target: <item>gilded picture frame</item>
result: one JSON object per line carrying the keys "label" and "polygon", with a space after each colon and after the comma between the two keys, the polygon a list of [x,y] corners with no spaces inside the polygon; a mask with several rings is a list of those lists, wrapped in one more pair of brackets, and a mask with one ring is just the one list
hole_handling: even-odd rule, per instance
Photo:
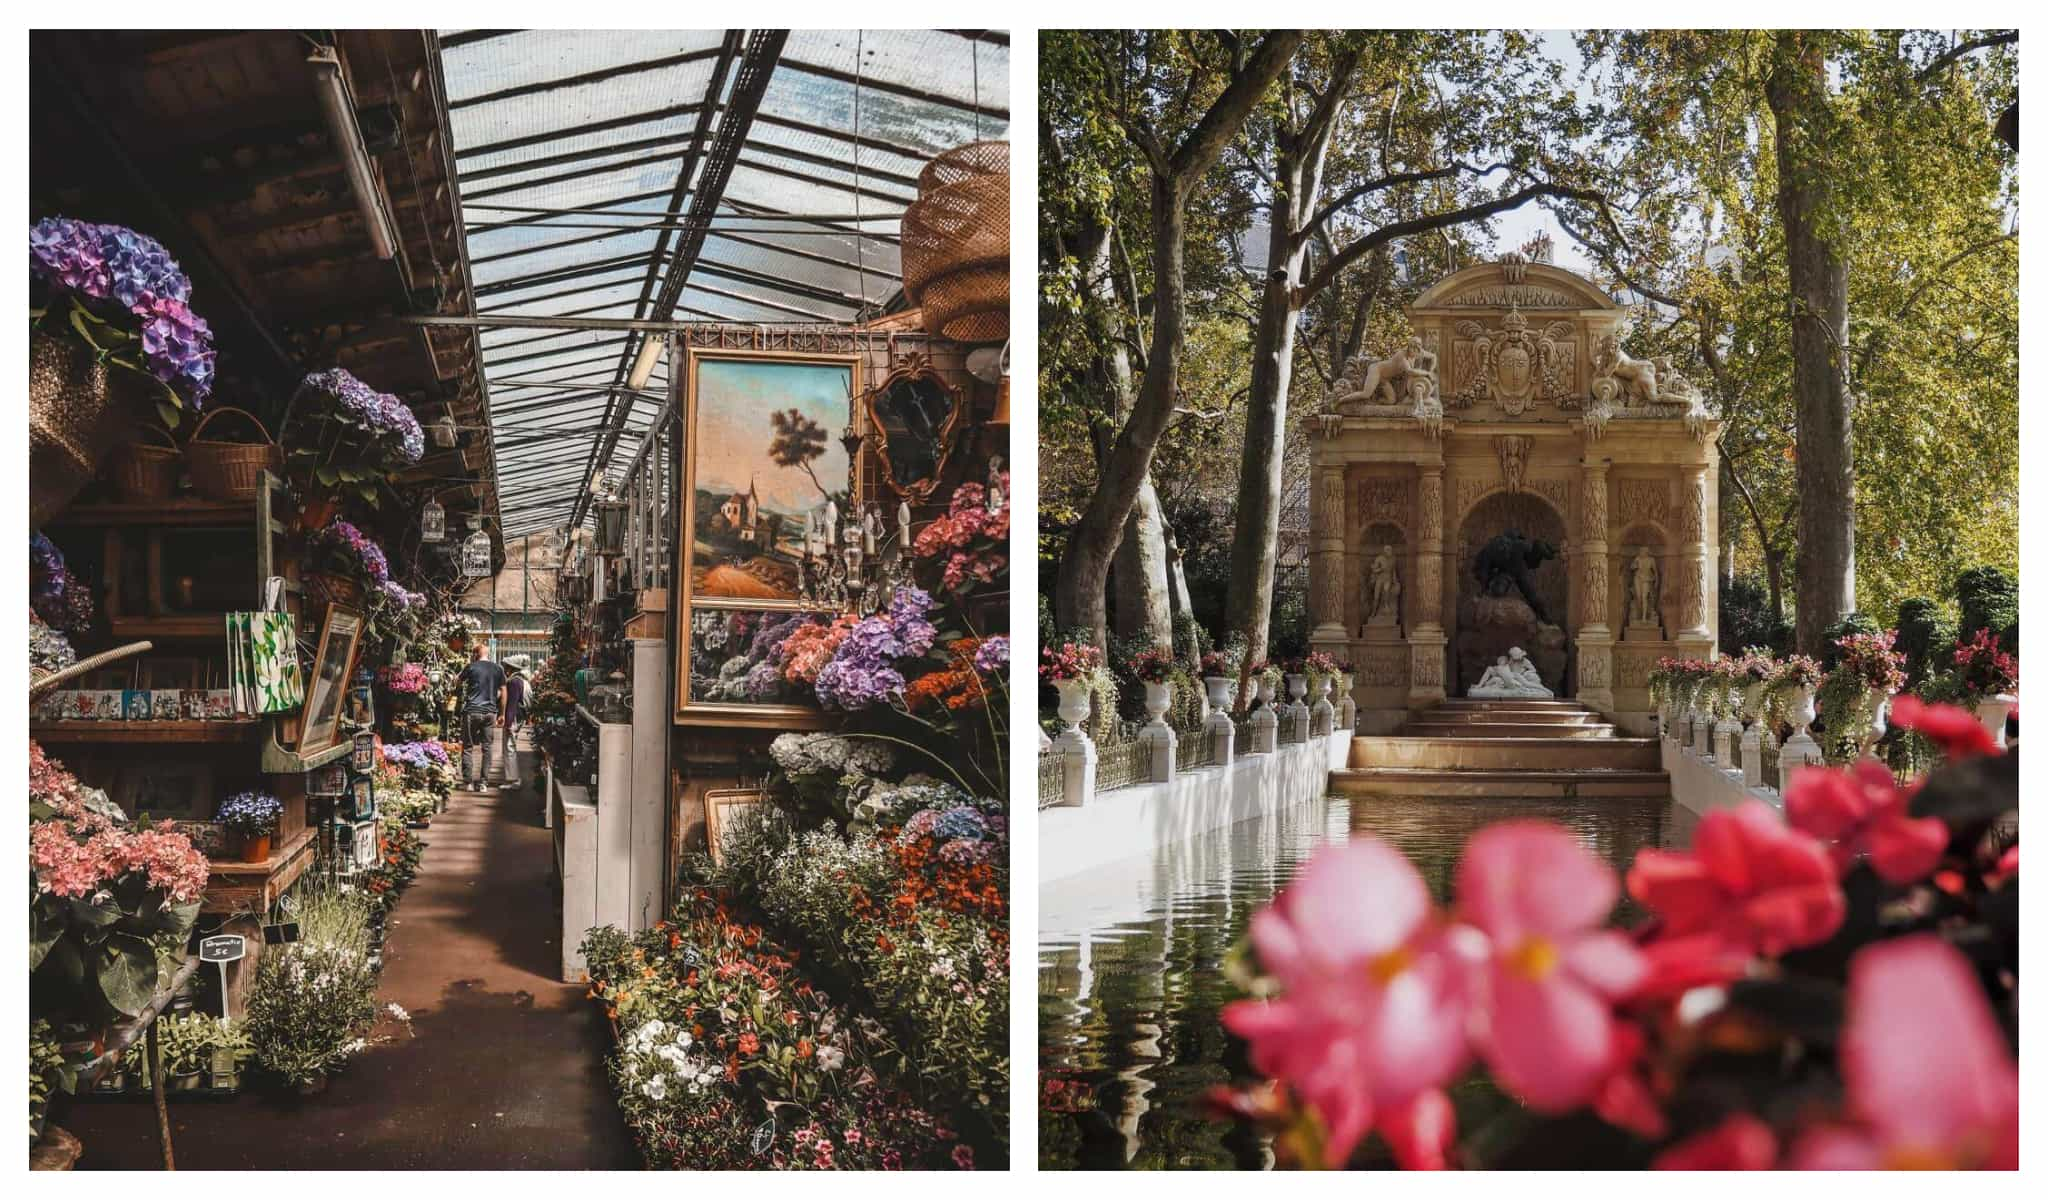
{"label": "gilded picture frame", "polygon": [[359,612],[334,604],[327,611],[312,668],[307,677],[303,727],[298,752],[301,757],[309,757],[337,745],[341,740],[339,729],[351,684],[350,671],[365,623]]}
{"label": "gilded picture frame", "polygon": [[924,353],[912,352],[900,359],[881,382],[863,394],[862,407],[873,442],[874,456],[881,479],[894,495],[913,504],[924,504],[938,488],[955,452],[960,427],[968,415],[969,401],[964,389],[946,379]]}
{"label": "gilded picture frame", "polygon": [[847,519],[862,491],[861,463],[849,459],[839,442],[842,428],[862,415],[854,402],[865,379],[862,355],[690,348],[684,360],[680,486],[673,614],[676,651],[675,723],[784,729],[823,728],[826,715],[813,704],[752,701],[702,692],[706,625],[799,617],[812,611],[799,600],[796,569],[807,517],[831,501]]}

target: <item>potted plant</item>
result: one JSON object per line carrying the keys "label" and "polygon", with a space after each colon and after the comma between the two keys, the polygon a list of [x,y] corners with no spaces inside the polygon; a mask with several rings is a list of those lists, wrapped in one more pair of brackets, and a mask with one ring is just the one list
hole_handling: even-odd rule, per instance
{"label": "potted plant", "polygon": [[1177,671],[1177,664],[1170,652],[1156,648],[1146,650],[1134,656],[1129,663],[1130,672],[1145,686],[1145,708],[1154,725],[1165,724],[1165,713],[1171,709],[1173,702],[1173,680]]}
{"label": "potted plant", "polygon": [[208,1068],[211,1085],[214,1089],[231,1091],[239,1088],[241,1069],[253,1055],[253,1048],[243,1028],[237,1022],[207,1017],[212,1030]]}
{"label": "potted plant", "polygon": [[210,393],[214,377],[214,352],[208,324],[190,310],[191,283],[174,259],[152,238],[122,226],[49,217],[30,227],[30,359],[31,525],[38,525],[70,501],[112,447],[131,439],[153,404],[164,425],[175,429],[183,409],[198,407]]}
{"label": "potted plant", "polygon": [[342,495],[353,495],[374,508],[380,499],[380,482],[396,471],[417,464],[424,451],[424,435],[415,416],[398,397],[377,391],[346,370],[335,368],[306,375],[290,402],[278,437],[288,447],[287,472],[301,503],[301,529],[322,529],[334,519]]}
{"label": "potted plant", "polygon": [[1815,691],[1822,679],[1823,673],[1819,663],[1809,656],[1793,654],[1775,664],[1766,692],[1774,697],[1794,731],[1793,737],[1806,737],[1815,717]]}
{"label": "potted plant", "polygon": [[380,588],[390,581],[389,562],[381,547],[350,522],[336,518],[314,534],[310,542],[313,566],[307,581],[309,593],[328,602],[353,606],[360,603],[365,587]]}
{"label": "potted plant", "polygon": [[1201,656],[1199,665],[1208,704],[1213,709],[1229,709],[1234,702],[1234,690],[1236,686],[1236,675],[1242,656],[1232,649],[1210,651]]}
{"label": "potted plant", "polygon": [[264,863],[270,856],[272,838],[282,812],[282,805],[276,797],[262,791],[248,790],[231,796],[221,804],[215,817],[222,827],[240,840],[241,861],[248,863]]}
{"label": "potted plant", "polygon": [[185,1013],[160,1018],[157,1024],[160,1057],[165,1071],[167,1089],[175,1091],[193,1091],[203,1087],[215,1040],[214,1019],[203,1014]]}
{"label": "potted plant", "polygon": [[[1853,678],[1866,694],[1869,722],[1862,732],[1863,749],[1867,752],[1886,732],[1889,699],[1905,684],[1904,655],[1894,649],[1896,630],[1887,630],[1882,632],[1849,634],[1837,640],[1836,645],[1841,652],[1839,670]],[[1830,729],[1830,737],[1839,736],[1848,731]]]}
{"label": "potted plant", "polygon": [[1960,684],[1967,699],[1973,702],[1979,719],[2001,748],[2006,745],[2006,728],[2009,715],[2017,700],[2017,666],[2013,656],[2001,649],[1990,629],[1980,629],[1969,642],[1957,642],[1954,657]]}
{"label": "potted plant", "polygon": [[1093,645],[1068,642],[1055,649],[1047,646],[1041,650],[1040,677],[1055,687],[1059,697],[1058,714],[1071,730],[1078,730],[1090,713],[1090,693],[1098,685],[1103,668],[1101,651]]}

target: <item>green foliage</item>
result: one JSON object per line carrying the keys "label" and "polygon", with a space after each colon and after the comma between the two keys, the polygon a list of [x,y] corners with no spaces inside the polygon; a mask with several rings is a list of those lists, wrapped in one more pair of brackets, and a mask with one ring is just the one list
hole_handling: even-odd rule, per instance
{"label": "green foliage", "polygon": [[1956,629],[1946,618],[1935,601],[1924,597],[1915,597],[1902,602],[1898,610],[1896,627],[1898,631],[1897,648],[1905,654],[1909,689],[1917,689],[1929,674],[1945,665],[1942,660],[1950,656],[1956,637]]}
{"label": "green foliage", "polygon": [[1881,633],[1883,628],[1859,610],[1845,615],[1842,619],[1827,627],[1823,634],[1823,644],[1819,657],[1823,667],[1830,671],[1842,661],[1842,650],[1837,644],[1842,638],[1855,634]]}
{"label": "green foliage", "polygon": [[[2001,646],[2010,652],[2017,651],[2018,589],[2016,578],[1996,566],[1980,565],[1964,571],[1957,577],[1954,591],[1961,615],[1956,636],[1966,640],[1981,629],[1988,629],[2001,639]],[[2008,630],[2012,635],[2012,642],[2005,641]]]}
{"label": "green foliage", "polygon": [[51,1097],[59,1091],[71,1091],[73,1086],[61,1048],[48,1021],[39,1018],[31,1021],[29,1033],[29,1099],[30,1121],[29,1135],[31,1143],[39,1136],[41,1124]]}
{"label": "green foliage", "polygon": [[257,1062],[292,1084],[311,1084],[367,1046],[364,1036],[375,1019],[375,980],[365,948],[304,940],[267,951],[261,959],[245,1025]]}
{"label": "green foliage", "polygon": [[1722,585],[1719,596],[1719,628],[1720,644],[1727,647],[1765,647],[1774,655],[1783,655],[1791,649],[1793,629],[1791,624],[1772,609],[1766,583],[1752,575],[1737,577],[1732,583]]}
{"label": "green foliage", "polygon": [[215,1065],[216,1054],[225,1054],[238,1068],[253,1056],[254,1051],[243,1029],[235,1023],[197,1012],[164,1016],[157,1024],[160,1052],[167,1074],[180,1075],[209,1070]]}

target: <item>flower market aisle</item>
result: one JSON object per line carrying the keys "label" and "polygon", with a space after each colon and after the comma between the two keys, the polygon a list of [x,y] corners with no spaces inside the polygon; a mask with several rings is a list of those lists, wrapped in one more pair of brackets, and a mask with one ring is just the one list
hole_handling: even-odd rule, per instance
{"label": "flower market aisle", "polygon": [[[549,832],[539,824],[537,795],[530,784],[500,793],[458,792],[424,835],[429,844],[419,876],[393,913],[378,1004],[398,1004],[410,1018],[411,1031],[387,1009],[380,1013],[375,1046],[352,1062],[322,1094],[303,1099],[258,1091],[227,1103],[175,1103],[170,1107],[177,1164],[182,1169],[632,1169],[640,1167],[605,1080],[603,1018],[579,986],[566,986],[550,974],[560,963]],[[85,1142],[81,1169],[157,1168],[152,1107],[144,1103],[76,1103],[64,1125]]]}

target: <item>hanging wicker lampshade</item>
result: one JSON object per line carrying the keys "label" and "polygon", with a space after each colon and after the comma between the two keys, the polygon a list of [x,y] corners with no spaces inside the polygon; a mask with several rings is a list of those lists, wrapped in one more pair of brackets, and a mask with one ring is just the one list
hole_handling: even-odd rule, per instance
{"label": "hanging wicker lampshade", "polygon": [[988,342],[1004,340],[1009,330],[1009,142],[980,140],[946,151],[928,163],[919,176],[919,199],[910,205],[901,221],[901,252],[905,289],[922,309],[926,332],[961,342]]}

